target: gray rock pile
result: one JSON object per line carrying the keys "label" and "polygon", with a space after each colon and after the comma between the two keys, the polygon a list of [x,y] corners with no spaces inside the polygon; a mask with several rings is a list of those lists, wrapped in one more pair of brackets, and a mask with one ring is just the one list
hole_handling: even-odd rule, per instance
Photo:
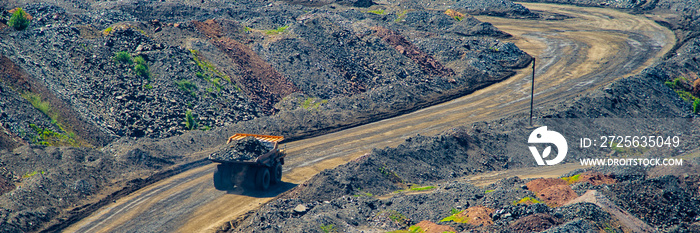
{"label": "gray rock pile", "polygon": [[253,137],[247,137],[242,139],[234,141],[228,145],[223,149],[212,154],[211,157],[216,160],[233,161],[243,161],[252,160],[266,153],[271,150],[261,142]]}

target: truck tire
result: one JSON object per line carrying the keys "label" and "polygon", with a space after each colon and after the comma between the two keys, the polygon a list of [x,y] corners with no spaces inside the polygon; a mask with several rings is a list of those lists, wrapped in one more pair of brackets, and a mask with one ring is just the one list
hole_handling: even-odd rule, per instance
{"label": "truck tire", "polygon": [[264,167],[260,167],[262,168],[257,169],[255,183],[257,189],[265,191],[269,188],[271,178],[269,169]]}
{"label": "truck tire", "polygon": [[277,184],[281,183],[282,173],[283,171],[282,164],[278,163],[276,163],[271,169],[270,171],[272,176],[271,179],[271,183],[273,184]]}
{"label": "truck tire", "polygon": [[232,179],[231,174],[231,170],[228,166],[218,165],[217,164],[217,169],[214,173],[213,177],[214,183],[214,185],[217,190],[221,190],[223,191],[232,189],[233,187]]}

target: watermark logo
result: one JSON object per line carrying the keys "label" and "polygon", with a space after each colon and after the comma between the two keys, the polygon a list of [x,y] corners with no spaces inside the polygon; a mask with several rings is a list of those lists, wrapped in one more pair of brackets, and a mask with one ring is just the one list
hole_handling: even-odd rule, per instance
{"label": "watermark logo", "polygon": [[549,156],[552,148],[550,146],[546,146],[541,155],[535,146],[528,146],[533,155],[538,165],[554,165],[559,163],[563,161],[568,151],[568,145],[565,138],[559,133],[555,131],[548,131],[547,126],[543,126],[534,130],[530,135],[528,141],[529,144],[538,143],[550,143],[557,147],[558,154],[553,159],[547,160],[543,160]]}

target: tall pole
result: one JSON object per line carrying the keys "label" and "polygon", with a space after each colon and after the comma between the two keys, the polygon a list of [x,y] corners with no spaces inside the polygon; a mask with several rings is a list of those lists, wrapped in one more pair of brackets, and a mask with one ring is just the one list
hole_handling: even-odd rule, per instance
{"label": "tall pole", "polygon": [[531,96],[531,100],[530,119],[530,126],[533,126],[532,120],[533,116],[534,102],[534,95],[535,71],[535,64],[536,60],[533,56],[532,74],[532,79]]}

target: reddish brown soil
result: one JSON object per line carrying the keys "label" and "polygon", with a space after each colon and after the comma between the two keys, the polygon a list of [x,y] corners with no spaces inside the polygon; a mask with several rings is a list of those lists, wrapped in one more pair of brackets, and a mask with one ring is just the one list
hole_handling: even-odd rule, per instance
{"label": "reddish brown soil", "polygon": [[537,198],[540,200],[545,202],[548,206],[552,207],[556,207],[561,206],[565,204],[569,201],[574,199],[578,197],[578,196],[569,185],[555,185],[544,189],[537,193]]}
{"label": "reddish brown soil", "polygon": [[376,31],[376,35],[378,36],[391,45],[400,53],[411,59],[421,66],[422,70],[431,75],[442,76],[450,76],[455,74],[454,71],[444,66],[438,61],[430,55],[424,52],[410,42],[398,33],[383,27],[373,27],[372,29]]}
{"label": "reddish brown soil", "polygon": [[240,68],[242,73],[237,81],[243,88],[249,98],[260,105],[265,112],[271,113],[273,110],[273,105],[287,95],[299,91],[297,87],[290,81],[274,69],[271,65],[267,63],[248,47],[241,43],[235,40],[222,35],[223,33],[221,24],[212,19],[202,22],[194,21],[195,27],[212,40],[209,41],[221,51],[234,61],[235,65]]}
{"label": "reddish brown soil", "polygon": [[541,178],[543,179],[538,179],[530,181],[531,182],[526,183],[526,185],[528,189],[536,194],[545,189],[556,185],[567,185],[567,182],[561,179],[553,178]]}
{"label": "reddish brown soil", "polygon": [[440,225],[437,224],[427,220],[424,220],[415,225],[417,226],[425,233],[434,233],[453,232],[457,232],[453,227]]}
{"label": "reddish brown soil", "polygon": [[540,213],[530,215],[519,219],[511,224],[511,229],[515,232],[537,232],[545,230],[562,223],[562,221],[548,214]]}
{"label": "reddish brown soil", "polygon": [[465,211],[460,214],[463,217],[467,217],[468,221],[467,223],[478,226],[481,225],[487,226],[488,225],[493,225],[493,221],[490,215],[495,211],[493,209],[481,206],[475,206],[469,208]]}
{"label": "reddish brown soil", "polygon": [[582,174],[581,173],[579,180],[573,183],[584,182],[588,182],[593,185],[610,184],[616,183],[617,181],[609,175],[605,175],[601,173],[597,172],[586,172]]}

